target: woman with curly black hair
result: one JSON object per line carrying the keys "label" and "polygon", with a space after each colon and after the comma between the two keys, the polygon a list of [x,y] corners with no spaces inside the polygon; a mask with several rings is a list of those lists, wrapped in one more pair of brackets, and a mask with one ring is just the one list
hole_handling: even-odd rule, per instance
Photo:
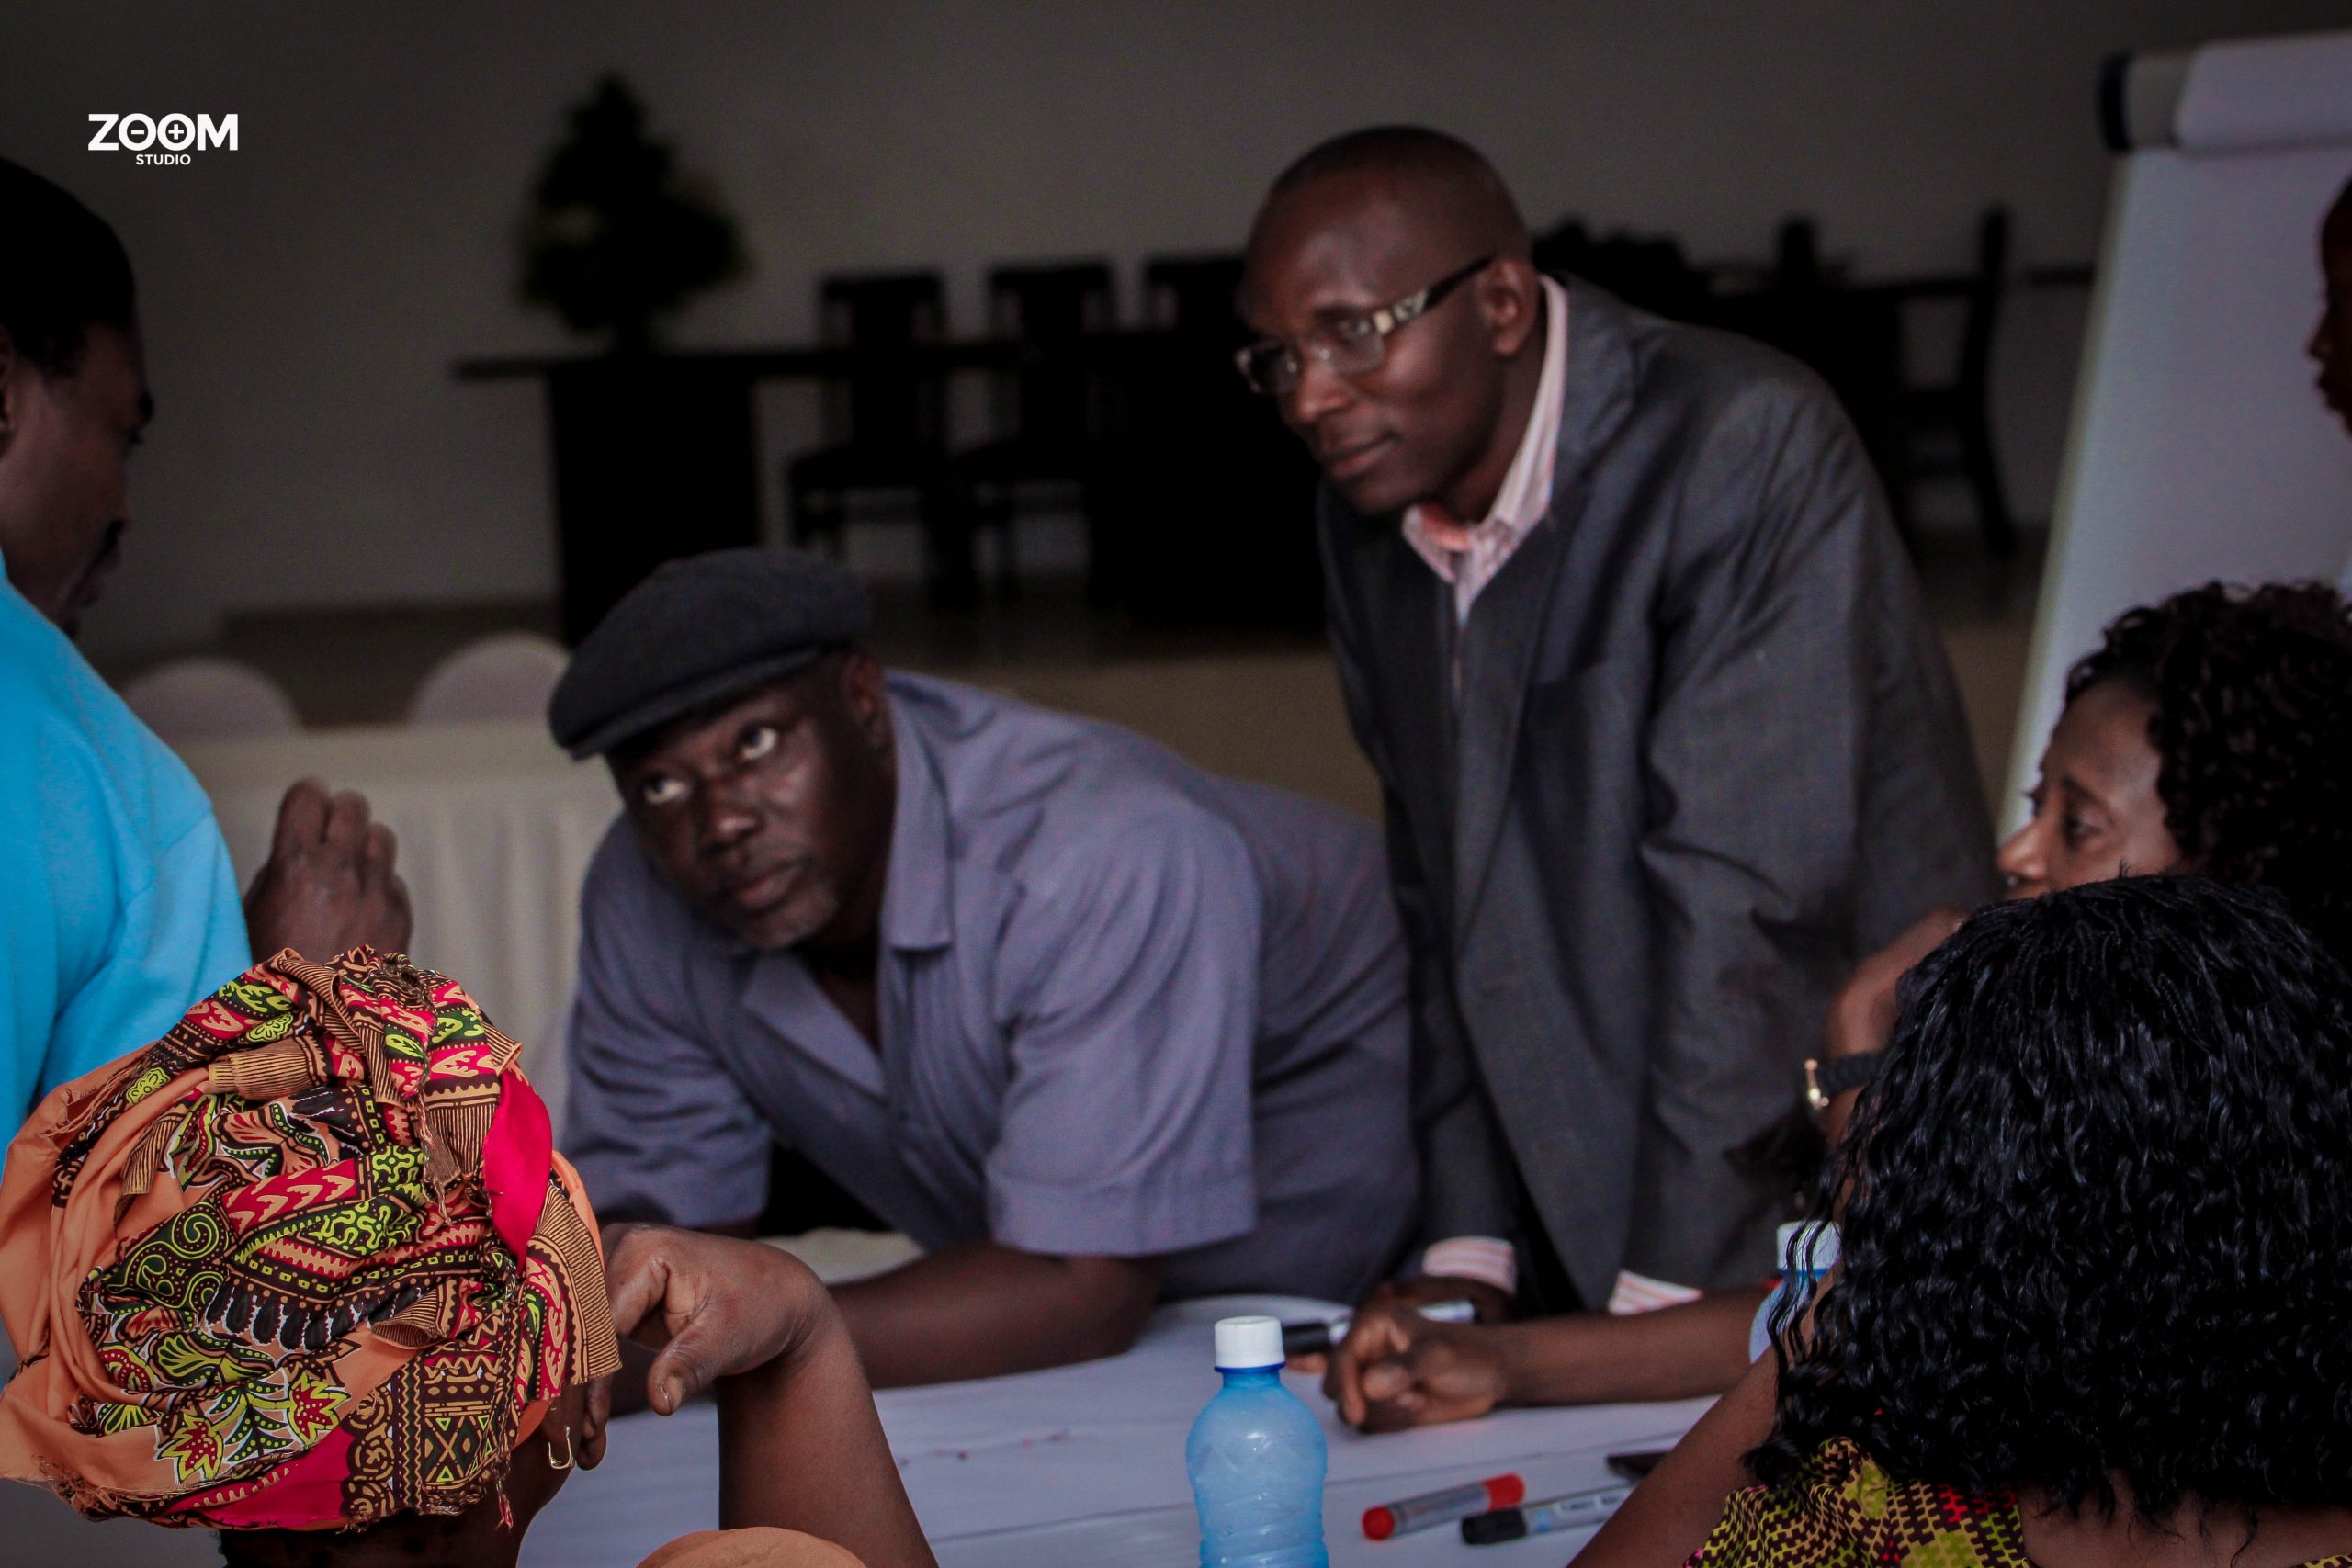
{"label": "woman with curly black hair", "polygon": [[1909,1562],[1950,1568],[2285,1568],[2352,1550],[2352,976],[2272,894],[2186,876],[2121,878],[1990,908],[1973,918],[1905,982],[1900,1024],[1837,1166],[1844,1262],[1787,1359],[1766,1357],[1700,1426],[1579,1560],[1577,1568],[1668,1568],[1689,1558],[1704,1568],[1809,1568]]}
{"label": "woman with curly black hair", "polygon": [[[2352,609],[2334,588],[2317,583],[2236,587],[2212,583],[2120,615],[2067,674],[2066,705],[2043,754],[2030,821],[2003,845],[1998,861],[2014,897],[2030,897],[2125,874],[2191,871],[2216,880],[2271,886],[2338,957],[2352,964]],[[1934,912],[1860,967],[1831,1007],[1825,1066],[1815,1069],[1833,1139],[1893,1023],[1895,979],[1961,922],[1962,910]]]}
{"label": "woman with curly black hair", "polygon": [[[2238,589],[2212,583],[2123,614],[2069,673],[2066,705],[2043,753],[2031,818],[1999,852],[2013,897],[2027,897],[2132,873],[2194,871],[2221,881],[2267,885],[2348,964],[2352,963],[2352,613],[2335,590],[2316,584]],[[1364,1310],[1332,1359],[1326,1385],[1345,1420],[1372,1431],[1478,1416],[1498,1405],[1678,1398],[1727,1388],[1747,1365],[1747,1329],[1760,1290],[1723,1292],[1634,1318],[1582,1314],[1503,1325],[1435,1324],[1402,1310]],[[1897,980],[1965,919],[1958,909],[1933,913],[1860,968],[1831,1008],[1824,1060],[1810,1065],[1812,1100],[1832,1145],[1894,1028]]]}

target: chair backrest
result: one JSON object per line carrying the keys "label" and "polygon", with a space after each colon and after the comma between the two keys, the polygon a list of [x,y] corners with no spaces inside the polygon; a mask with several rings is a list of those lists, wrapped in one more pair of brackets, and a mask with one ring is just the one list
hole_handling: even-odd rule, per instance
{"label": "chair backrest", "polygon": [[929,271],[830,276],[819,285],[820,340],[829,346],[879,351],[869,362],[862,360],[843,381],[828,386],[823,418],[828,439],[888,446],[936,446],[945,440],[945,378],[892,362],[888,350],[942,342],[946,334],[944,288],[939,272]]}
{"label": "chair backrest", "polygon": [[562,646],[537,633],[509,632],[484,637],[443,658],[425,676],[410,702],[409,721],[415,724],[444,724],[505,720],[543,721],[550,697],[569,661]]}
{"label": "chair backrest", "polygon": [[167,744],[256,739],[291,733],[300,728],[300,719],[289,697],[276,681],[254,667],[223,658],[205,656],[174,660],[151,669],[123,685],[120,695],[135,714]]}
{"label": "chair backrest", "polygon": [[1979,221],[1976,273],[1969,293],[1955,385],[1970,394],[1982,397],[1989,382],[1992,355],[2002,298],[2006,288],[2008,260],[2010,216],[2006,207],[1996,206],[1985,209]]}
{"label": "chair backrest", "polygon": [[1707,276],[1690,263],[1678,240],[1669,235],[1640,235],[1623,230],[1596,236],[1576,216],[1569,216],[1533,239],[1532,258],[1536,271],[1548,275],[1568,274],[1603,288],[1639,309],[1679,321],[1705,321],[1709,310],[1711,290]]}
{"label": "chair backrest", "polygon": [[1065,264],[1006,265],[992,269],[986,279],[991,333],[1017,340],[1042,352],[997,381],[997,420],[1000,432],[1035,440],[1080,442],[1094,433],[1100,423],[1095,388],[1098,378],[1084,364],[1051,352],[1116,326],[1113,270],[1106,261]]}
{"label": "chair backrest", "polygon": [[1143,271],[1147,321],[1152,328],[1238,344],[1247,333],[1237,316],[1236,299],[1243,276],[1245,259],[1237,254],[1167,256],[1148,260]]}

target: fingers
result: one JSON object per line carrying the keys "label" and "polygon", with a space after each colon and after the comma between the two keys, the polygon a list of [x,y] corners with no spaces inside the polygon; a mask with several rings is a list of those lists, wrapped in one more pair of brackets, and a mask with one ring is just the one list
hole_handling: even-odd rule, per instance
{"label": "fingers", "polygon": [[385,919],[381,932],[375,944],[381,949],[403,953],[409,951],[413,927],[413,919],[409,892],[403,880],[395,874],[384,891]]}
{"label": "fingers", "polygon": [[356,791],[345,790],[334,794],[330,802],[323,831],[323,840],[328,850],[340,860],[357,856],[369,827],[369,808],[366,798]]}
{"label": "fingers", "polygon": [[282,799],[273,842],[273,856],[316,843],[323,835],[329,805],[329,795],[323,782],[314,777],[302,778],[290,786]]}
{"label": "fingers", "polygon": [[665,1227],[619,1224],[606,1228],[607,1281],[616,1332],[638,1343],[661,1349],[646,1373],[645,1391],[652,1409],[671,1416],[732,1368],[735,1334],[729,1312],[718,1310],[708,1290],[710,1269],[699,1256],[715,1239]]}
{"label": "fingers", "polygon": [[1442,1340],[1418,1338],[1401,1348],[1398,1355],[1365,1369],[1362,1385],[1366,1408],[1362,1429],[1373,1433],[1400,1430],[1421,1423],[1427,1416],[1434,1381],[1442,1375],[1450,1359]]}
{"label": "fingers", "polygon": [[1366,1404],[1385,1404],[1397,1400],[1414,1386],[1415,1373],[1408,1362],[1403,1359],[1388,1359],[1367,1366],[1362,1371],[1359,1386]]}
{"label": "fingers", "polygon": [[650,1325],[656,1332],[651,1344],[666,1338],[660,1309],[667,1294],[669,1281],[664,1261],[645,1226],[623,1222],[605,1228],[605,1270],[613,1325],[618,1336],[646,1343],[645,1332]]}
{"label": "fingers", "polygon": [[586,1397],[583,1435],[593,1438],[600,1436],[611,1420],[612,1393],[612,1379],[608,1376],[596,1379],[590,1384]]}
{"label": "fingers", "polygon": [[648,1393],[654,1410],[665,1416],[673,1415],[689,1400],[705,1391],[712,1381],[713,1361],[703,1343],[709,1334],[702,1321],[692,1321],[662,1348],[648,1373]]}
{"label": "fingers", "polygon": [[382,823],[373,823],[368,828],[358,853],[363,901],[376,915],[365,940],[381,951],[406,952],[413,928],[409,891],[396,870],[398,841],[392,830]]}
{"label": "fingers", "polygon": [[397,839],[390,828],[381,823],[371,823],[367,829],[361,845],[360,857],[363,875],[374,884],[387,884],[394,879],[397,852]]}
{"label": "fingers", "polygon": [[1393,1312],[1373,1310],[1357,1314],[1342,1344],[1332,1353],[1324,1388],[1349,1425],[1363,1426],[1374,1396],[1366,1388],[1367,1372],[1401,1356],[1411,1345],[1412,1332],[1405,1317]]}

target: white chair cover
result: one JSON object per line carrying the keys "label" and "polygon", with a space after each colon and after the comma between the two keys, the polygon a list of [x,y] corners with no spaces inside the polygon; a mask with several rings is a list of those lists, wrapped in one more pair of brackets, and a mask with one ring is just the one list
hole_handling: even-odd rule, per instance
{"label": "white chair cover", "polygon": [[548,700],[569,660],[560,645],[538,634],[515,632],[486,636],[447,657],[426,675],[412,701],[409,717],[416,725],[519,720],[543,724]]}
{"label": "white chair cover", "polygon": [[301,728],[300,719],[289,697],[276,682],[257,669],[232,660],[207,656],[174,660],[151,669],[125,684],[120,692],[127,705],[165,742],[176,746],[186,742],[250,739],[289,734]]}

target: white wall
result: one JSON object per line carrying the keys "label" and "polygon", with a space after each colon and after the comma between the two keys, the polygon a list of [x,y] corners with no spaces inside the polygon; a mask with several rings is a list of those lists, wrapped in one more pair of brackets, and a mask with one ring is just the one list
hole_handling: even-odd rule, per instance
{"label": "white wall", "polygon": [[[528,386],[458,386],[446,371],[457,355],[563,348],[559,326],[513,302],[515,224],[563,108],[608,67],[627,73],[691,165],[711,176],[744,222],[755,276],[695,307],[678,334],[691,344],[791,340],[808,332],[812,276],[823,268],[938,263],[950,269],[960,320],[978,322],[978,275],[994,259],[1107,252],[1131,267],[1144,253],[1236,244],[1265,179],[1312,140],[1355,124],[1408,118],[1451,127],[1489,151],[1539,224],[1565,211],[1681,234],[1700,257],[1758,257],[1782,213],[1818,214],[1827,245],[1875,274],[1963,265],[1978,209],[2011,202],[2024,261],[2080,260],[2094,251],[2108,164],[2092,134],[2091,79],[2108,51],[2340,22],[2345,0],[1532,0],[1367,1],[922,0],[651,6],[549,0],[492,7],[271,3],[170,7],[88,0],[11,0],[0,33],[0,149],[69,185],[118,224],[139,264],[160,417],[138,468],[130,557],[89,634],[103,652],[203,640],[228,610],[547,595],[554,578],[540,405]],[[86,150],[88,112],[237,111],[242,149],[162,171]],[[2062,348],[2009,426],[2054,455],[2064,408]],[[2039,447],[2020,457],[2029,511],[2048,490]],[[786,446],[804,402],[778,397]]]}

